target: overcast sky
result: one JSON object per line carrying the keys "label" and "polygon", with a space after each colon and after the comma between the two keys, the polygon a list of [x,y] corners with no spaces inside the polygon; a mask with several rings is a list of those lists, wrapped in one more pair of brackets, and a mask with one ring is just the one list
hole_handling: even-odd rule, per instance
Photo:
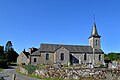
{"label": "overcast sky", "polygon": [[91,34],[92,26],[94,22],[94,14],[95,16],[95,20],[97,27],[98,32],[101,37],[101,46],[102,50],[106,53],[111,52],[120,52],[120,0],[0,0],[0,45],[5,45],[8,40],[12,41],[13,45],[13,46],[18,53],[19,53],[25,48],[26,50],[31,47],[35,47],[39,48],[41,43],[45,43],[58,44],[56,43],[63,44],[88,45],[88,38]]}

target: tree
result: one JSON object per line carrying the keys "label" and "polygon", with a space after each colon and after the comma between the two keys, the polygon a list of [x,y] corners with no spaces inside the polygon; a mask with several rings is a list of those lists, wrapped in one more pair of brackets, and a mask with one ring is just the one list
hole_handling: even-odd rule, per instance
{"label": "tree", "polygon": [[12,46],[12,42],[10,41],[8,41],[5,47],[5,53],[12,49],[13,49]]}
{"label": "tree", "polygon": [[8,41],[5,47],[5,60],[10,63],[12,62],[16,62],[18,55],[18,54],[15,50],[14,52],[14,48],[12,46],[12,42],[10,41]]}
{"label": "tree", "polygon": [[4,59],[4,46],[0,46],[0,59]]}
{"label": "tree", "polygon": [[7,61],[5,61],[4,48],[4,46],[0,46],[0,68],[7,68],[8,66],[7,65]]}
{"label": "tree", "polygon": [[120,53],[116,53],[112,52],[104,55],[106,61],[107,60],[120,60]]}
{"label": "tree", "polygon": [[18,55],[18,53],[12,49],[13,50],[9,50],[6,54],[5,57],[6,61],[11,63],[12,62],[16,62]]}

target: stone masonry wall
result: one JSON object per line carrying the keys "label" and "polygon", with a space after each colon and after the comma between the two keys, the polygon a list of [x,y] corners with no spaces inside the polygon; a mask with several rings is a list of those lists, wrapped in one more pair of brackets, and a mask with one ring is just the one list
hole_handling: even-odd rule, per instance
{"label": "stone masonry wall", "polygon": [[73,68],[55,68],[57,69],[53,68],[48,68],[50,69],[37,69],[33,74],[37,76],[41,76],[43,78],[55,78],[70,79],[75,79],[88,78],[92,78],[92,80],[120,80],[120,76],[119,78],[120,74],[120,70],[105,69],[99,68],[101,69],[87,69]]}

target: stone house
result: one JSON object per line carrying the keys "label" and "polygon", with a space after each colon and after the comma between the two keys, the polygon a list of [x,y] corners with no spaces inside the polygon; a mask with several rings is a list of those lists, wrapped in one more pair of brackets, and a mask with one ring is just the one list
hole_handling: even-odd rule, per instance
{"label": "stone house", "polygon": [[30,53],[29,53],[24,50],[24,52],[23,50],[17,58],[17,65],[24,64],[24,65],[28,65],[30,61],[29,58],[30,60]]}
{"label": "stone house", "polygon": [[96,24],[94,23],[91,35],[90,36],[88,39],[89,39],[89,45],[85,46],[79,45],[71,45],[55,44],[41,44],[40,48],[36,51],[31,54],[30,57],[30,64],[34,65],[43,64],[55,64],[53,63],[68,64],[70,62],[72,64],[102,64],[104,61],[104,53],[101,49],[100,37],[101,37],[98,33],[97,31]]}
{"label": "stone house", "polygon": [[18,65],[23,64],[28,65],[30,62],[30,54],[31,54],[39,49],[33,47],[31,48],[29,48],[27,53],[24,48],[24,50],[23,50],[17,58],[17,63]]}

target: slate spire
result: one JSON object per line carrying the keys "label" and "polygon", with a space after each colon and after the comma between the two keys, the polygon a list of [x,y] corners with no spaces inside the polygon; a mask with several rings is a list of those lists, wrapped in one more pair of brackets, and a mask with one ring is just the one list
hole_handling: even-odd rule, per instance
{"label": "slate spire", "polygon": [[98,34],[97,30],[96,23],[94,22],[91,34],[92,35],[88,38],[94,37],[99,38],[102,37]]}

